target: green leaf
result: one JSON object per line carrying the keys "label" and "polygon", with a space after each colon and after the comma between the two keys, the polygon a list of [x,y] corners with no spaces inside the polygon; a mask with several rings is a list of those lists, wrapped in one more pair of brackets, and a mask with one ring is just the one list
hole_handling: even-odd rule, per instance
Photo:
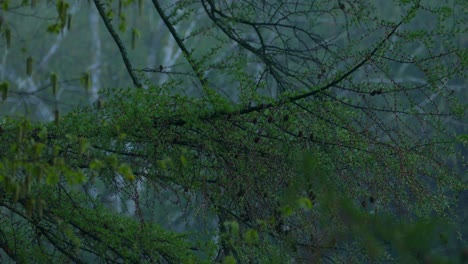
{"label": "green leaf", "polygon": [[311,209],[313,205],[310,199],[309,199],[305,197],[298,199],[297,203],[298,203],[299,208],[306,209]]}
{"label": "green leaf", "polygon": [[2,94],[2,101],[5,101],[7,98],[8,94],[9,82],[5,81],[0,84],[0,90]]}
{"label": "green leaf", "polygon": [[84,153],[90,146],[90,143],[84,138],[80,137],[78,141],[79,149],[78,151],[80,155]]}
{"label": "green leaf", "polygon": [[245,234],[245,239],[246,241],[249,245],[256,244],[259,242],[259,236],[257,231],[253,229],[249,229]]}
{"label": "green leaf", "polygon": [[223,262],[223,264],[236,264],[236,261],[234,257],[232,256],[226,256],[226,257]]}
{"label": "green leaf", "polygon": [[51,24],[53,25],[49,25],[47,28],[47,32],[56,34],[60,33],[61,28],[59,24]]}
{"label": "green leaf", "polygon": [[74,172],[68,172],[67,178],[68,184],[72,185],[85,183],[87,179],[85,175],[82,171],[76,171]]}
{"label": "green leaf", "polygon": [[136,43],[136,39],[141,37],[140,36],[141,34],[139,30],[135,28],[132,29],[131,37],[132,35],[131,44],[132,49],[135,49]]}
{"label": "green leaf", "polygon": [[106,157],[106,162],[114,169],[116,169],[118,165],[118,159],[115,155],[111,155]]}
{"label": "green leaf", "polygon": [[287,206],[282,206],[280,209],[281,215],[285,217],[291,216],[294,212],[293,208],[290,206],[289,206],[285,205]]}
{"label": "green leaf", "polygon": [[186,157],[184,156],[186,155],[181,155],[180,158],[181,162],[183,166],[187,166],[188,165],[188,161]]}
{"label": "green leaf", "polygon": [[95,159],[91,161],[89,166],[91,170],[99,171],[100,170],[105,167],[105,164],[101,161],[97,159]]}
{"label": "green leaf", "polygon": [[239,226],[238,222],[234,221],[228,221],[224,223],[224,226],[229,230],[231,235],[235,237],[237,237],[239,234]]}
{"label": "green leaf", "polygon": [[125,164],[127,163],[123,163],[119,165],[118,172],[128,180],[134,180],[135,178],[135,177],[130,166],[131,165]]}
{"label": "green leaf", "polygon": [[36,158],[40,157],[43,152],[43,151],[46,147],[46,145],[42,143],[38,142],[37,144],[36,142],[33,146],[34,155]]}
{"label": "green leaf", "polygon": [[46,174],[46,183],[49,185],[54,185],[58,183],[60,178],[59,174],[54,170],[52,169],[50,170],[48,170]]}

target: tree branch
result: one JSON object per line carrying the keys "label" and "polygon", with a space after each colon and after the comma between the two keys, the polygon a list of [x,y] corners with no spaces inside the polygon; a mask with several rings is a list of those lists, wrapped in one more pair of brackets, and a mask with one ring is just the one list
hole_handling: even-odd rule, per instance
{"label": "tree branch", "polygon": [[183,39],[178,36],[177,32],[173,26],[169,19],[165,14],[158,1],[159,0],[152,0],[153,3],[158,13],[168,29],[175,40],[177,44],[182,51],[185,57],[188,61],[191,67],[202,85],[203,88],[207,87],[208,82],[207,81],[205,77],[204,79],[200,66],[193,58],[191,54],[185,45],[182,40]]}
{"label": "tree branch", "polygon": [[119,36],[112,26],[110,19],[107,18],[105,12],[103,5],[99,0],[94,0],[95,5],[108,31],[111,35],[114,41],[117,45],[127,70],[133,82],[136,87],[141,88],[143,87],[141,83],[138,79],[128,58],[126,50]]}

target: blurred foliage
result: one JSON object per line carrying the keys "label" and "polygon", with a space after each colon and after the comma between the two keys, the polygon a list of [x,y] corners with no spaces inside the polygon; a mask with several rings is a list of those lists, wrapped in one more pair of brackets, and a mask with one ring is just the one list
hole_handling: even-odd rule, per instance
{"label": "blurred foliage", "polygon": [[[282,263],[312,260],[316,263],[331,251],[342,251],[329,259],[339,263],[386,263],[390,262],[403,263],[463,263],[466,259],[466,245],[460,244],[457,238],[461,235],[456,226],[446,219],[436,217],[420,218],[414,221],[402,220],[392,215],[368,210],[367,205],[353,203],[353,197],[348,196],[345,189],[341,188],[331,181],[325,165],[319,163],[319,158],[311,154],[305,154],[302,169],[306,176],[300,184],[285,192],[296,194],[283,199],[285,203],[299,205],[290,207],[286,210],[280,208],[282,214],[278,218],[285,223],[284,234],[284,244],[278,246],[267,233],[259,242],[257,230],[247,229],[239,237],[240,230],[238,222],[226,222],[229,231],[224,238],[232,244],[236,240],[234,254],[239,263],[245,263],[252,259],[259,260],[263,257],[262,263]],[[316,233],[308,229],[313,225],[317,231],[317,224],[322,231],[327,234],[327,240],[323,247],[317,247],[317,243],[320,237],[315,237]],[[314,196],[312,206],[301,207],[304,200],[311,201],[308,197],[299,195],[309,193],[310,189],[303,187],[308,186],[312,178]],[[293,232],[305,232],[303,239],[300,244],[290,239]],[[257,220],[261,223],[258,231],[266,231],[271,220]],[[315,223],[310,221],[314,211],[319,212],[319,217]],[[366,198],[370,206],[377,202],[373,196]],[[252,233],[255,237],[255,244],[252,243]],[[273,253],[281,251],[281,257]],[[256,251],[263,252],[258,256]]]}
{"label": "blurred foliage", "polygon": [[3,53],[0,71],[0,260],[21,263],[89,262],[188,263],[462,263],[467,260],[467,234],[466,125],[467,3],[461,0],[441,1],[306,1],[293,5],[288,1],[63,1],[3,1],[0,15]]}

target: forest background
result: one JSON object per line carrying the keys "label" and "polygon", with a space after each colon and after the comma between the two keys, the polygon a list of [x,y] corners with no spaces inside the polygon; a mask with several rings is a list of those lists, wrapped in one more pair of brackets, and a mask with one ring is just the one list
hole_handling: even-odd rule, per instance
{"label": "forest background", "polygon": [[0,15],[1,48],[0,81],[0,262],[5,263],[215,263],[462,263],[468,260],[466,149],[468,142],[466,115],[468,48],[468,2],[461,0],[336,0],[298,1],[276,0],[254,1],[172,1],[114,0],[74,1],[2,0]]}

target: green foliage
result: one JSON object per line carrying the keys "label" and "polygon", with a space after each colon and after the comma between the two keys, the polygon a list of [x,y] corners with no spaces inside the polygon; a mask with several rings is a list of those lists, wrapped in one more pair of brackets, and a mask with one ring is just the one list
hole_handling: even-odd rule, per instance
{"label": "green foliage", "polygon": [[[17,262],[213,263],[403,263],[420,262],[461,263],[466,230],[457,200],[467,188],[462,161],[467,129],[459,125],[467,117],[462,88],[466,81],[465,17],[456,12],[467,5],[453,0],[449,5],[438,1],[303,1],[293,12],[285,2],[233,1],[220,4],[215,1],[91,1],[81,14],[78,2],[57,0],[53,9],[44,3],[23,1],[16,9],[32,11],[19,19],[11,1],[3,1],[4,64],[11,68],[1,69],[0,174],[0,257]],[[25,115],[49,109],[48,122],[38,123],[9,110],[26,108]],[[42,108],[17,107],[20,98],[30,96],[50,103]],[[58,35],[36,35],[36,12],[50,19],[37,27]],[[96,5],[104,7],[98,23],[97,16]],[[66,104],[87,106],[66,108]],[[85,103],[89,96],[95,105]],[[13,40],[22,47],[10,46]],[[56,52],[64,56],[53,59]]]}
{"label": "green foliage", "polygon": [[[322,224],[322,231],[335,238],[329,242],[328,246],[346,248],[350,253],[335,256],[337,260],[359,263],[394,260],[399,263],[409,263],[421,261],[436,261],[436,263],[460,263],[461,248],[454,248],[453,241],[449,241],[448,237],[457,237],[456,229],[447,219],[429,218],[422,218],[415,221],[402,220],[385,213],[370,212],[365,210],[359,205],[352,202],[352,198],[342,188],[331,181],[323,164],[315,156],[305,154],[303,171],[313,183],[316,196],[315,200],[317,205],[312,207],[310,213],[304,214],[303,208],[290,209],[287,214],[282,214],[281,218],[289,224],[292,233],[296,227],[298,232],[306,234],[302,241],[302,247],[308,246],[312,248],[314,244],[314,235],[308,227],[316,225],[310,222],[310,217],[315,212],[319,212],[317,221]],[[239,225],[235,222],[226,222],[228,236],[230,241],[237,238],[234,251],[240,255],[253,256],[249,249],[256,244],[264,248],[268,248],[272,242],[268,234],[269,228],[262,229],[266,231],[260,240],[257,230],[247,229],[242,241],[238,239]],[[295,248],[296,253],[300,255],[306,253],[308,249]],[[307,191],[307,185],[302,185],[302,190],[297,191]],[[227,257],[225,261],[230,261],[233,257]],[[264,225],[268,225],[267,221],[263,221]],[[444,251],[455,252],[446,254]],[[289,250],[282,253],[289,254]],[[318,255],[325,252],[317,252]],[[376,202],[371,200],[370,204]],[[240,258],[241,262],[246,261]],[[244,254],[240,254],[243,250]]]}

